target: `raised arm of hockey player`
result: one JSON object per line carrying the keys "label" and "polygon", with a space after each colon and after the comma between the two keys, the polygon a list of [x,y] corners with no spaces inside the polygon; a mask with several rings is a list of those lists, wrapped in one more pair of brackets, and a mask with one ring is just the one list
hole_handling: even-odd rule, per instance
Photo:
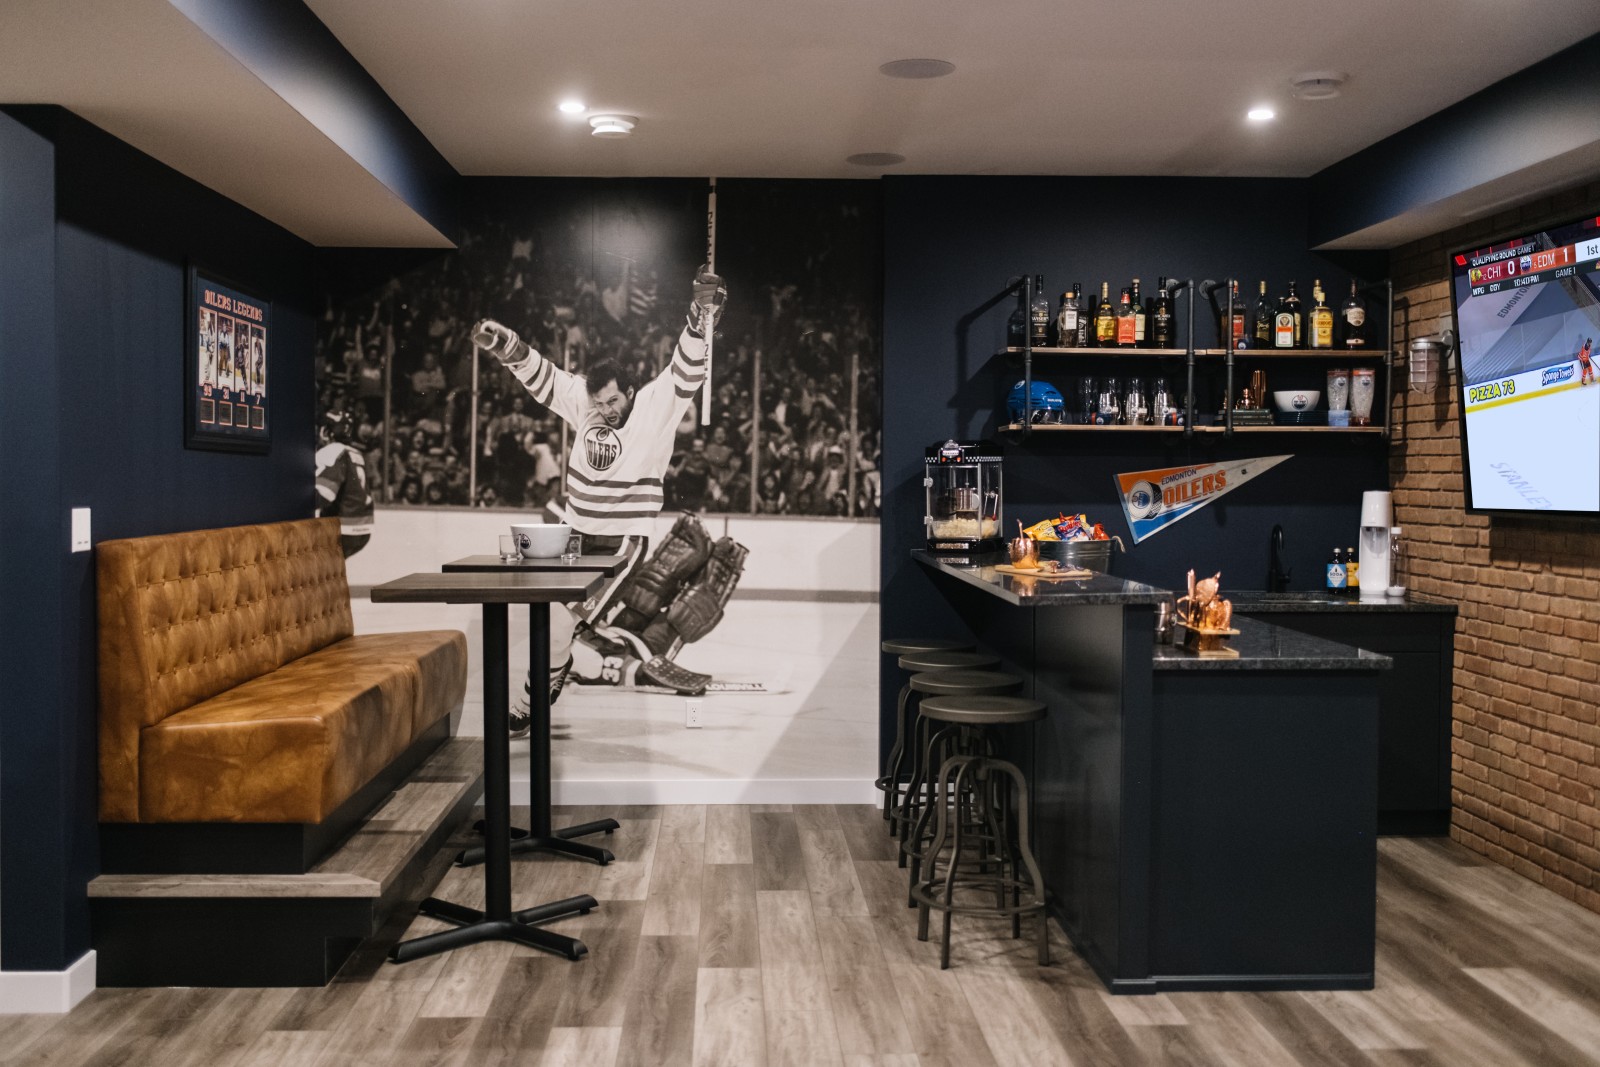
{"label": "raised arm of hockey player", "polygon": [[560,368],[526,343],[511,329],[493,320],[478,321],[471,333],[472,343],[502,363],[532,396],[535,401],[574,426],[580,426],[590,409],[584,379]]}
{"label": "raised arm of hockey player", "polygon": [[693,298],[688,312],[686,325],[677,342],[670,365],[676,396],[683,401],[692,398],[703,384],[706,374],[706,347],[702,329],[702,319],[707,308],[710,312],[710,326],[714,329],[726,301],[727,291],[721,278],[702,265],[693,283]]}

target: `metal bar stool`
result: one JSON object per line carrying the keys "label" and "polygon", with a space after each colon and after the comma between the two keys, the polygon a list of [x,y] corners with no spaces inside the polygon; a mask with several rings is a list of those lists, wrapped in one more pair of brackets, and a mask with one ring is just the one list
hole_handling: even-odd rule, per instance
{"label": "metal bar stool", "polygon": [[[905,839],[908,815],[905,800],[913,794],[909,790],[902,794],[902,783],[918,781],[921,747],[913,742],[916,731],[915,695],[908,678],[899,695],[897,714],[897,750],[886,774],[885,817],[890,823],[890,833],[901,840]],[[934,650],[902,654],[898,660],[898,666],[914,675],[923,672],[957,670],[983,670],[1000,665],[999,657],[989,653]],[[900,862],[903,867],[906,861],[903,855]]]}
{"label": "metal bar stool", "polygon": [[[917,737],[915,741],[919,755],[905,799],[905,816],[899,824],[910,831],[901,836],[900,866],[910,866],[907,907],[916,905],[909,895],[909,888],[915,886],[933,834],[935,811],[933,801],[935,770],[943,760],[930,757],[931,752],[942,751],[947,742],[959,742],[958,727],[947,725],[936,732],[920,714],[916,723]],[[919,697],[947,695],[983,696],[1016,694],[1023,688],[1024,678],[1000,671],[967,669],[924,672],[913,675],[906,685]]]}
{"label": "metal bar stool", "polygon": [[[896,777],[905,743],[905,714],[909,691],[904,685],[899,693],[895,740],[884,762],[884,773],[875,780],[875,786],[885,794],[882,818],[890,821],[892,808],[900,784]],[[901,638],[883,640],[880,651],[897,656],[926,652],[944,651],[969,653],[975,651],[974,643],[942,638]]]}
{"label": "metal bar stool", "polygon": [[[1048,925],[1043,880],[1029,846],[1029,793],[1026,778],[1014,763],[974,752],[983,741],[970,737],[968,751],[951,754],[939,766],[934,808],[938,826],[926,855],[925,877],[911,891],[919,906],[918,938],[927,941],[930,909],[942,912],[941,969],[949,967],[951,926],[954,913],[1011,917],[1013,937],[1019,937],[1022,914],[1038,914],[1038,964],[1049,964]],[[1037,721],[1047,713],[1041,702],[1014,696],[977,695],[933,695],[921,701],[919,712],[925,719],[979,734],[988,727]],[[993,893],[993,904],[981,899]]]}

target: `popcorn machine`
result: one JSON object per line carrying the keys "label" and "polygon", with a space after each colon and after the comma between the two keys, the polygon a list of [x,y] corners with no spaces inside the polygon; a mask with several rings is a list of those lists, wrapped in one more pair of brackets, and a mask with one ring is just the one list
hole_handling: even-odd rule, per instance
{"label": "popcorn machine", "polygon": [[959,442],[949,440],[926,448],[924,480],[927,545],[930,552],[972,554],[1003,550],[1001,454],[999,446],[991,442]]}

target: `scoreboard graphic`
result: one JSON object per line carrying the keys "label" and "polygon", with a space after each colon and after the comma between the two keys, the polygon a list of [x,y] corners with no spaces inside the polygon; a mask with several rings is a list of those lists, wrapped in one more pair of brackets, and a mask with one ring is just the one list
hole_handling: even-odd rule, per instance
{"label": "scoreboard graphic", "polygon": [[270,303],[221,281],[199,268],[191,268],[189,282],[189,333],[186,387],[186,444],[191,447],[240,451],[266,451],[270,441],[268,370]]}

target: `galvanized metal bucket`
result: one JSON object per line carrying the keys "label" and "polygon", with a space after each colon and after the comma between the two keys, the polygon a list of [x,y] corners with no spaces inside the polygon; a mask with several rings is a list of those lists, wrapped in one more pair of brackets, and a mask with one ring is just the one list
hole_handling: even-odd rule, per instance
{"label": "galvanized metal bucket", "polygon": [[1126,551],[1119,537],[1114,536],[1108,540],[1092,541],[1059,541],[1037,540],[1040,560],[1056,560],[1067,566],[1087,569],[1095,573],[1110,573],[1113,542],[1120,551]]}

